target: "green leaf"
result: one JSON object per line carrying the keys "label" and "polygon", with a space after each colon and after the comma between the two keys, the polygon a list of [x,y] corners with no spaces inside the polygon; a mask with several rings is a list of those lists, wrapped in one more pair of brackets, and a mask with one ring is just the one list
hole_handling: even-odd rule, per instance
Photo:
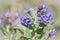
{"label": "green leaf", "polygon": [[31,30],[27,28],[26,29],[25,31],[24,29],[24,37],[29,38],[31,38]]}
{"label": "green leaf", "polygon": [[20,32],[18,30],[14,36],[15,40],[19,40],[21,36]]}

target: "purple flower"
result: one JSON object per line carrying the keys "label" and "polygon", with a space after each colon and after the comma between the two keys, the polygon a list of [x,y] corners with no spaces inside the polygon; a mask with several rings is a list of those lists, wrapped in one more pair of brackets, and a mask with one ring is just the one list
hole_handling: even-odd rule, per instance
{"label": "purple flower", "polygon": [[4,15],[6,19],[9,19],[10,17],[10,12],[8,10]]}
{"label": "purple flower", "polygon": [[47,16],[41,15],[41,17],[42,19],[46,17]]}
{"label": "purple flower", "polygon": [[56,35],[56,29],[53,29],[51,33],[48,35],[53,36],[55,37]]}
{"label": "purple flower", "polygon": [[12,26],[16,25],[16,22],[18,21],[14,20],[10,23]]}
{"label": "purple flower", "polygon": [[54,20],[52,14],[48,9],[49,8],[45,8],[45,14],[48,18],[49,22],[51,25],[54,24]]}
{"label": "purple flower", "polygon": [[46,16],[50,19],[52,17],[53,17],[51,12],[50,11],[46,11]]}
{"label": "purple flower", "polygon": [[52,25],[54,24],[54,19],[53,19],[48,22]]}
{"label": "purple flower", "polygon": [[52,15],[52,14],[48,8],[45,8],[44,13],[45,11],[46,16],[51,17]]}
{"label": "purple flower", "polygon": [[30,13],[30,9],[28,8],[24,10],[24,12],[25,14]]}
{"label": "purple flower", "polygon": [[54,24],[54,20],[51,14],[49,13],[45,14],[47,15],[41,15],[39,19],[38,18],[38,22],[43,23],[49,22],[51,25]]}
{"label": "purple flower", "polygon": [[7,25],[0,19],[0,25],[4,27]]}
{"label": "purple flower", "polygon": [[21,15],[17,12],[16,11],[15,18],[19,18],[20,16]]}
{"label": "purple flower", "polygon": [[26,24],[29,26],[32,26],[32,22],[30,22]]}
{"label": "purple flower", "polygon": [[43,15],[41,15],[38,19],[39,24],[40,23],[44,23],[43,24],[47,23],[48,19],[49,20],[47,16]]}
{"label": "purple flower", "polygon": [[26,8],[28,9],[24,10],[24,13],[27,14],[28,13],[29,15],[31,11],[35,11],[34,10],[33,8]]}
{"label": "purple flower", "polygon": [[47,8],[45,7],[47,6],[43,4],[41,7],[39,4],[37,12],[37,16],[40,17],[42,15],[44,15],[44,13],[43,9]]}
{"label": "purple flower", "polygon": [[38,6],[38,10],[39,12],[46,6],[44,5],[40,6],[39,4]]}
{"label": "purple flower", "polygon": [[25,17],[21,17],[20,19],[21,23],[27,26],[32,26],[32,23],[30,18]]}
{"label": "purple flower", "polygon": [[42,18],[38,18],[38,22],[44,24],[45,22]]}
{"label": "purple flower", "polygon": [[43,4],[42,7],[43,9],[46,8],[46,5]]}

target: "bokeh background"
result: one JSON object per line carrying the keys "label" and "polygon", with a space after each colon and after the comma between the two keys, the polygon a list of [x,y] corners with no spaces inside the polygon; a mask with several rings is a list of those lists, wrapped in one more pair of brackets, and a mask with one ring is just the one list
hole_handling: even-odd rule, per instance
{"label": "bokeh background", "polygon": [[[51,27],[56,27],[57,31],[56,37],[54,38],[52,37],[48,39],[51,40],[60,40],[60,0],[0,0],[0,15],[3,15],[5,13],[3,12],[10,11],[12,13],[10,15],[14,16],[17,11],[18,13],[19,11],[20,15],[25,15],[23,13],[24,9],[32,7],[36,9],[37,9],[37,6],[40,5],[44,4],[50,9],[53,14],[55,20],[55,24]],[[1,34],[0,36],[1,40],[2,39]],[[0,35],[1,33],[2,34],[1,32]]]}

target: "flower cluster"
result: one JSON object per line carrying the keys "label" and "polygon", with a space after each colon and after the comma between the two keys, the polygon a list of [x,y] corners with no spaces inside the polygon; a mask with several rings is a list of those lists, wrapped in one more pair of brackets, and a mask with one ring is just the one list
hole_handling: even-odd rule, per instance
{"label": "flower cluster", "polygon": [[38,9],[37,14],[39,15],[38,22],[42,23],[46,23],[47,22],[51,24],[54,24],[54,20],[52,14],[49,10],[48,7],[47,9],[45,5],[41,5],[43,6],[39,8],[38,6]]}
{"label": "flower cluster", "polygon": [[[38,23],[46,24],[46,23],[54,24],[54,20],[51,12],[49,11],[49,9],[46,7],[46,5],[38,6],[38,10],[36,10],[34,8],[28,8],[26,10],[24,10],[24,14],[34,14],[35,13],[37,16],[36,16],[37,17],[37,21]],[[27,17],[20,16],[20,14],[17,11],[15,15],[15,19],[13,21],[10,22],[11,25],[15,25],[16,24],[16,19],[19,18],[22,24],[26,25],[26,26],[32,26],[34,24],[34,20],[33,20],[34,19],[34,16],[33,15],[30,15],[31,16],[31,18]],[[4,18],[8,19],[12,17],[10,16],[10,12],[8,11],[4,14]],[[0,20],[2,21],[0,22],[0,24],[5,25],[4,21],[1,20],[1,17]],[[31,19],[33,17],[33,19]],[[33,22],[31,20],[33,20]]]}
{"label": "flower cluster", "polygon": [[[20,17],[20,15],[17,11],[16,14],[14,17],[14,19],[13,21],[11,15],[10,17],[10,12],[8,11],[4,13],[6,14],[2,15],[4,16],[0,16],[0,25],[2,26],[6,26],[6,25],[10,24],[11,25],[15,25],[17,21],[15,20]],[[7,23],[8,21],[8,24]]]}
{"label": "flower cluster", "polygon": [[[35,14],[35,15],[37,18],[36,17],[36,22],[38,22],[38,23],[43,25],[43,24],[47,25],[48,23],[52,25],[54,24],[54,21],[52,13],[50,11],[46,6],[47,5],[41,5],[43,6],[38,6],[38,10],[36,10],[33,8],[29,8],[25,10],[24,9],[24,14],[30,14],[31,18],[32,17],[33,17],[32,21],[33,19],[33,24],[31,25],[34,25],[34,21],[33,18],[34,20],[34,15],[33,15],[31,16],[31,14]],[[52,33],[49,34],[53,36],[56,34],[56,31],[54,29]],[[29,25],[25,22],[21,22],[24,23],[25,25]],[[23,21],[27,21],[27,18],[22,18],[26,20]],[[29,20],[28,19],[28,21],[29,21]]]}
{"label": "flower cluster", "polygon": [[[22,33],[24,34],[25,33],[26,34],[26,32],[25,31],[29,31],[27,32],[30,37],[29,39],[32,38],[33,40],[34,36],[38,37],[38,38],[41,37],[42,38],[43,37],[42,34],[44,34],[45,33],[45,31],[43,31],[45,27],[47,27],[47,24],[50,24],[53,25],[54,24],[54,19],[53,19],[53,16],[49,9],[46,7],[46,5],[38,6],[38,10],[36,10],[34,8],[28,8],[26,10],[24,10],[24,14],[26,15],[26,14],[29,14],[29,16],[22,16],[19,14],[19,12],[16,12],[16,14],[15,15],[14,18],[10,16],[10,12],[8,11],[3,16],[4,17],[0,16],[0,26],[6,27],[6,29],[9,31],[10,29],[14,29],[15,28],[19,29],[19,31],[21,31],[21,29],[19,29],[22,24],[24,26],[24,28],[22,27],[23,30],[25,28],[25,29],[28,29],[23,31]],[[54,36],[56,34],[56,30],[54,29],[54,30],[52,30],[52,32],[49,34],[50,35]],[[8,24],[9,26],[14,26],[12,27],[13,28],[7,27]],[[40,36],[36,36],[35,33]],[[33,29],[32,32],[30,30]],[[27,35],[23,37],[26,37]],[[18,20],[20,21],[18,22]],[[48,30],[46,29],[46,30]],[[25,32],[23,33],[23,32]],[[12,18],[13,18],[13,19]],[[17,23],[18,22],[18,23]],[[20,24],[21,23],[21,24]],[[10,28],[10,29],[9,28]],[[28,32],[29,32],[29,33]],[[31,34],[32,33],[32,34]],[[31,35],[30,35],[31,34]],[[40,34],[40,35],[39,34]]]}
{"label": "flower cluster", "polygon": [[[41,5],[43,6],[39,6],[37,11],[36,14],[38,18],[38,22],[41,23],[45,24],[46,23],[50,23],[51,25],[54,24],[54,20],[52,14],[49,10],[48,7],[47,9],[45,5]],[[23,11],[25,12],[23,13],[28,14],[26,13],[31,14],[32,9],[33,10],[36,11],[32,8],[29,8]]]}

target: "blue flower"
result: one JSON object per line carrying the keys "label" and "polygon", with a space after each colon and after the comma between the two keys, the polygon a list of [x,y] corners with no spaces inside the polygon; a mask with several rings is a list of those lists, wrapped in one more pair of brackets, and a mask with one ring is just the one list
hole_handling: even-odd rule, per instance
{"label": "blue flower", "polygon": [[32,23],[30,18],[25,17],[21,17],[20,19],[21,23],[27,26],[32,26]]}

